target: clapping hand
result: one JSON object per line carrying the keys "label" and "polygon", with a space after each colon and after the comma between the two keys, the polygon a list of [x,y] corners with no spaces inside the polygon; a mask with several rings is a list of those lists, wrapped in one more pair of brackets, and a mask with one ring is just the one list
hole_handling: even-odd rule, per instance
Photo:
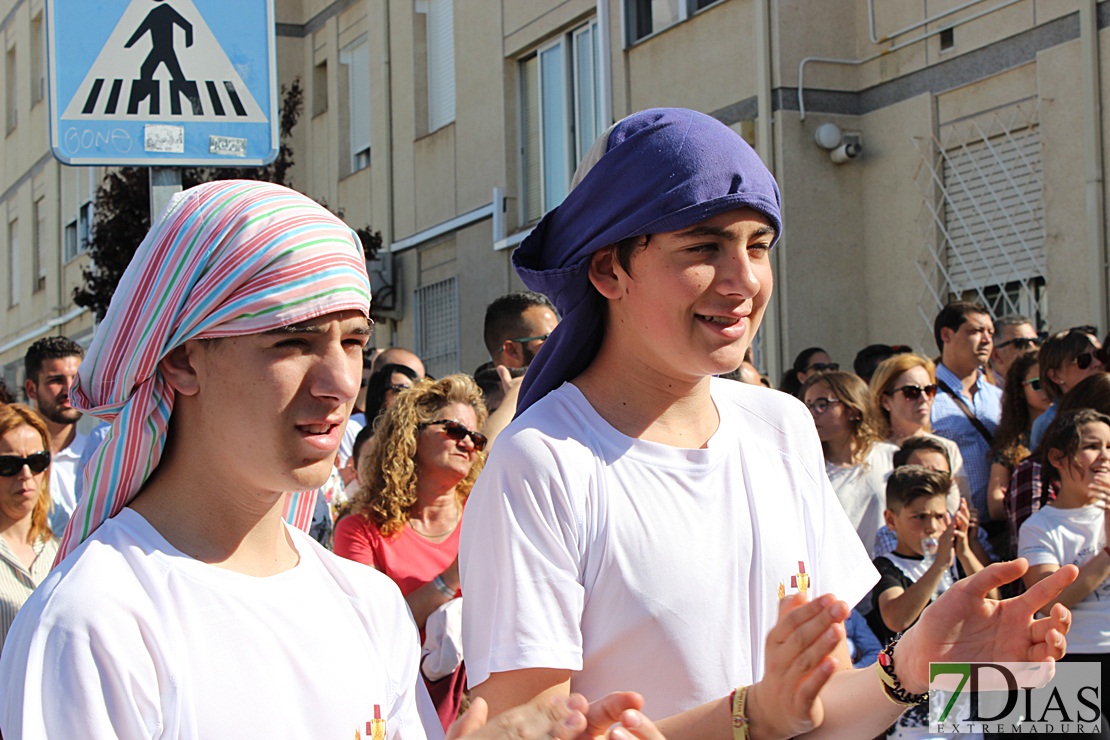
{"label": "clapping hand", "polygon": [[994,564],[950,587],[933,606],[925,610],[916,624],[905,632],[896,648],[895,659],[899,678],[907,690],[913,693],[924,693],[928,687],[929,662],[1037,662],[1060,659],[1065,651],[1067,633],[1071,623],[1071,612],[1060,604],[1055,605],[1046,618],[1034,618],[1037,612],[1054,598],[1079,575],[1076,566],[1067,565],[1037,583],[1019,597],[1000,601],[986,598],[989,592],[1022,576],[1028,568],[1028,562],[1020,558],[1014,561]]}
{"label": "clapping hand", "polygon": [[577,738],[606,738],[610,740],[666,740],[652,722],[639,711],[643,704],[643,698],[634,692],[614,692],[591,704],[582,695],[573,693],[564,697],[542,697],[508,710],[488,721],[488,707],[483,699],[475,698],[469,710],[454,723],[447,734],[447,740],[571,740]]}
{"label": "clapping hand", "polygon": [[769,634],[766,643],[766,668],[763,679],[749,689],[747,706],[752,727],[762,736],[789,737],[804,733],[820,725],[824,718],[824,708],[817,694],[837,669],[841,664],[832,654],[847,636],[843,623],[851,613],[848,605],[826,594],[809,603],[802,594],[794,594],[780,601],[778,621]]}

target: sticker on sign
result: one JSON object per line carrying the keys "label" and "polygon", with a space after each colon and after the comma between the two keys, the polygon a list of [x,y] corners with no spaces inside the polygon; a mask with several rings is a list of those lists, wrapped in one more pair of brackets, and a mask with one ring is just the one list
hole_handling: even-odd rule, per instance
{"label": "sticker on sign", "polygon": [[247,139],[243,138],[212,135],[209,138],[209,153],[216,155],[234,157],[246,157],[247,153]]}
{"label": "sticker on sign", "polygon": [[144,149],[148,152],[177,153],[183,152],[185,143],[184,128],[180,126],[161,124],[149,124],[144,127]]}

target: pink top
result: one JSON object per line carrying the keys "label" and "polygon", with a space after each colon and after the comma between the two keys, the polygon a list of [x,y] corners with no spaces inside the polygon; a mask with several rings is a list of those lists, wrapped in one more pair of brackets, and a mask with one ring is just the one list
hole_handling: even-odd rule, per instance
{"label": "pink top", "polygon": [[342,557],[373,566],[387,575],[396,582],[404,596],[430,582],[450,565],[458,555],[461,526],[457,526],[447,538],[440,542],[432,542],[414,532],[407,524],[394,539],[384,538],[375,524],[358,514],[352,514],[340,520],[336,526],[334,538],[334,552]]}

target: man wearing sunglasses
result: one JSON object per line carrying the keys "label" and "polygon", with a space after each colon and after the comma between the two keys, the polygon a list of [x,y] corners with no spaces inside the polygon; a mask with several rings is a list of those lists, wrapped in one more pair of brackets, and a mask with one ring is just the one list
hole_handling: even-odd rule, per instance
{"label": "man wearing sunglasses", "polygon": [[484,342],[494,364],[512,368],[527,368],[544,342],[558,324],[558,316],[554,307],[546,296],[532,291],[518,291],[501,296],[489,304],[485,314],[483,334]]}
{"label": "man wearing sunglasses", "polygon": [[1101,357],[1101,345],[1097,336],[1097,329],[1092,326],[1079,326],[1051,335],[1041,347],[1039,353],[1040,381],[1052,405],[1034,421],[1030,437],[1031,448],[1035,449],[1040,443],[1046,430],[1056,416],[1056,403],[1061,397],[1082,380],[1105,370]]}
{"label": "man wearing sunglasses", "polygon": [[960,449],[971,490],[970,505],[979,512],[980,521],[990,533],[987,493],[991,462],[990,456],[994,432],[1001,418],[1001,389],[987,381],[986,367],[993,349],[994,324],[987,309],[979,304],[961,301],[947,304],[934,320],[934,338],[942,356],[936,372],[938,391],[931,413],[931,425],[934,433],[952,440]]}
{"label": "man wearing sunglasses", "polygon": [[490,402],[495,402],[483,429],[492,441],[515,415],[518,396],[524,373],[559,322],[558,313],[549,299],[541,293],[525,290],[506,294],[489,303],[484,318],[483,339],[491,358],[493,370],[500,384],[489,397]]}
{"label": "man wearing sunglasses", "polygon": [[1006,374],[1014,359],[1027,352],[1036,351],[1040,344],[1040,340],[1031,320],[1021,314],[1007,314],[994,321],[996,331],[990,362],[991,381],[1000,388],[1004,387]]}

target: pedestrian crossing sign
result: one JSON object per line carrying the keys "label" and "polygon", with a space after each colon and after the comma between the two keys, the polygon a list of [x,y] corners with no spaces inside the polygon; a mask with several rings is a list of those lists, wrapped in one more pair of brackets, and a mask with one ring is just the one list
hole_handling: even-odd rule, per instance
{"label": "pedestrian crossing sign", "polygon": [[57,160],[70,165],[249,166],[269,164],[275,157],[279,146],[276,109],[275,35],[273,0],[62,0],[47,0],[47,37],[51,114],[51,145]]}

